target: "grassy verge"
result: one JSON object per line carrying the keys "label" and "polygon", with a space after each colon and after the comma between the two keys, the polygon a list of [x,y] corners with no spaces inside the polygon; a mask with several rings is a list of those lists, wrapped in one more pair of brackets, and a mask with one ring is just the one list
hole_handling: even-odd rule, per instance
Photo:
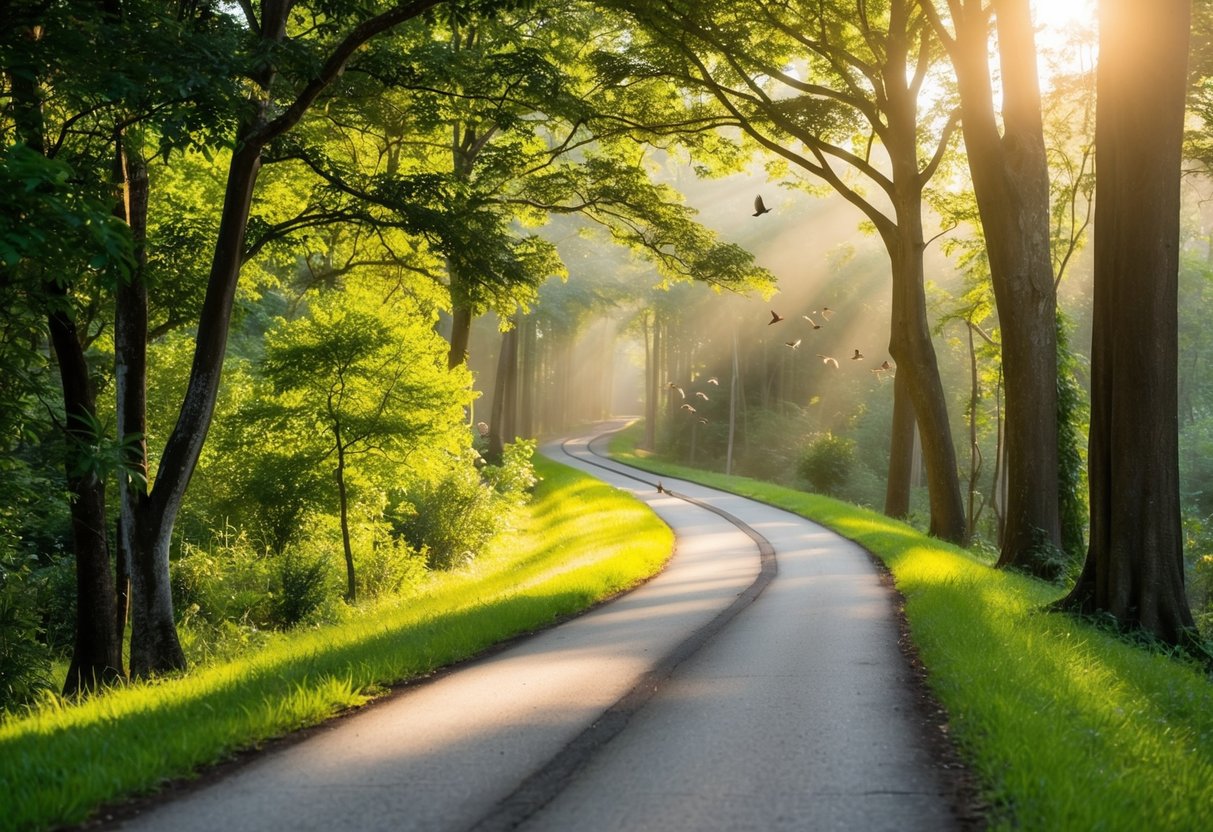
{"label": "grassy verge", "polygon": [[98,804],[145,791],[266,739],[321,721],[342,710],[365,703],[385,687],[479,653],[496,642],[544,626],[636,584],[659,570],[672,551],[672,533],[638,501],[567,468],[537,457],[537,467],[543,479],[518,531],[467,570],[437,576],[417,593],[390,606],[385,605],[342,625],[292,633],[247,658],[205,668],[184,677],[126,686],[79,704],[48,704],[26,717],[0,723],[0,829],[35,829],[83,821]]}
{"label": "grassy verge", "polygon": [[993,808],[991,828],[1029,830],[1205,830],[1213,826],[1213,685],[1203,671],[1153,651],[1136,647],[1087,622],[1042,609],[1062,593],[1056,586],[990,567],[987,562],[879,514],[826,498],[746,479],[661,463],[634,450],[636,433],[622,434],[612,442],[612,454],[623,462],[758,499],[817,521],[864,546],[886,562],[906,600],[906,615],[933,688],[948,711],[952,733],[982,781]]}

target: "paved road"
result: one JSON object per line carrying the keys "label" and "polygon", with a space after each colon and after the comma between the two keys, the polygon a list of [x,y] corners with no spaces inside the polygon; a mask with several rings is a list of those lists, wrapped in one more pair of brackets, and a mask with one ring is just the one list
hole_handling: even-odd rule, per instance
{"label": "paved road", "polygon": [[[587,435],[544,452],[644,498],[677,532],[677,553],[665,572],[636,591],[593,612],[406,691],[122,824],[125,830],[491,830],[945,830],[957,827],[946,792],[925,747],[905,678],[909,673],[898,645],[892,598],[862,550],[820,527],[767,506],[688,483],[665,479],[664,486],[694,502],[655,492],[650,474],[608,472],[592,463]],[[748,534],[705,506],[741,519],[754,530]]]}

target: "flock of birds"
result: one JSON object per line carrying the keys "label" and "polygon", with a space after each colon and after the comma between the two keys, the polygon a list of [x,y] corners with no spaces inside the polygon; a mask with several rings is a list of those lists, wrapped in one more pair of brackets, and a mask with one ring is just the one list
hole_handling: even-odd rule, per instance
{"label": "flock of birds", "polygon": [[[824,324],[830,321],[836,311],[826,305],[801,315],[813,331],[822,329]],[[698,411],[694,405],[686,401],[687,395],[683,387],[671,381],[667,384],[669,389],[677,392],[683,401],[679,408],[694,416]],[[870,370],[878,379],[883,380],[886,375],[892,377],[896,367],[887,359]],[[761,195],[756,195],[754,202],[754,217],[759,217],[772,211],[765,204]],[[836,357],[816,352],[823,365],[837,369],[841,366]],[[785,346],[794,351],[799,350],[804,338],[798,337],[784,342]],[[771,310],[768,327],[787,320],[775,310]],[[849,357],[850,361],[863,361],[865,357],[860,348],[855,348]],[[693,391],[695,397],[702,401],[708,401],[709,397],[705,391]],[[719,386],[719,381],[715,376],[705,380],[708,385]],[[708,420],[701,416],[696,416],[698,423],[707,424]]]}

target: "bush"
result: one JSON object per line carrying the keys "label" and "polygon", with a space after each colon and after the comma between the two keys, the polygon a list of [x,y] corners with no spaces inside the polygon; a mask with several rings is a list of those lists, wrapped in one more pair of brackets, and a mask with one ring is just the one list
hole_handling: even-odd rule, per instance
{"label": "bush", "polygon": [[848,480],[855,462],[855,442],[845,437],[839,437],[827,432],[819,435],[810,441],[801,453],[797,466],[798,473],[811,484],[812,488],[817,492],[831,496],[837,496]]}
{"label": "bush", "polygon": [[187,541],[181,545],[181,555],[171,563],[171,579],[173,595],[178,609],[184,611],[194,607],[194,615],[213,625],[226,620],[261,628],[271,627],[273,623],[272,596],[278,578],[272,557],[255,551],[244,532],[233,532],[229,529],[214,535],[206,548]]}
{"label": "bush", "polygon": [[40,693],[51,689],[50,671],[51,657],[49,650],[41,640],[41,628],[34,594],[30,592],[28,570],[7,571],[0,567],[0,712],[10,710],[34,700]]}
{"label": "bush", "polygon": [[410,489],[388,517],[394,533],[416,551],[425,552],[428,566],[435,569],[450,569],[470,562],[504,524],[503,506],[496,491],[482,479],[469,458],[449,470],[440,480],[419,482]]}
{"label": "bush", "polygon": [[370,547],[360,556],[356,556],[356,575],[358,598],[369,599],[396,594],[408,587],[420,582],[426,571],[426,555],[411,548],[407,542],[393,537],[390,528],[381,527],[374,536]]}
{"label": "bush", "polygon": [[331,586],[333,578],[332,559],[324,556],[307,555],[290,546],[282,555],[276,558],[276,578],[278,591],[271,598],[271,624],[280,629],[292,627],[308,619],[321,608],[333,593]]}
{"label": "bush", "polygon": [[482,468],[481,474],[485,481],[503,498],[512,504],[520,506],[524,503],[538,481],[532,461],[536,446],[535,440],[520,440],[505,446],[501,465],[487,465]]}

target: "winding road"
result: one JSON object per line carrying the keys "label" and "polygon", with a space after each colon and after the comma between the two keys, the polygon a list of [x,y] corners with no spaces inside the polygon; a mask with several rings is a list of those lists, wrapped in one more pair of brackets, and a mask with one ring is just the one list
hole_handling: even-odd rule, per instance
{"label": "winding road", "polygon": [[644,586],[585,615],[400,692],[362,711],[121,822],[120,828],[143,830],[507,830],[947,830],[960,828],[943,774],[931,756],[909,683],[910,669],[900,649],[893,597],[863,549],[816,525],[767,505],[670,478],[658,494],[655,476],[597,456],[591,442],[608,427],[542,449],[546,455],[635,494],[650,505],[677,533],[676,554],[664,571]]}

